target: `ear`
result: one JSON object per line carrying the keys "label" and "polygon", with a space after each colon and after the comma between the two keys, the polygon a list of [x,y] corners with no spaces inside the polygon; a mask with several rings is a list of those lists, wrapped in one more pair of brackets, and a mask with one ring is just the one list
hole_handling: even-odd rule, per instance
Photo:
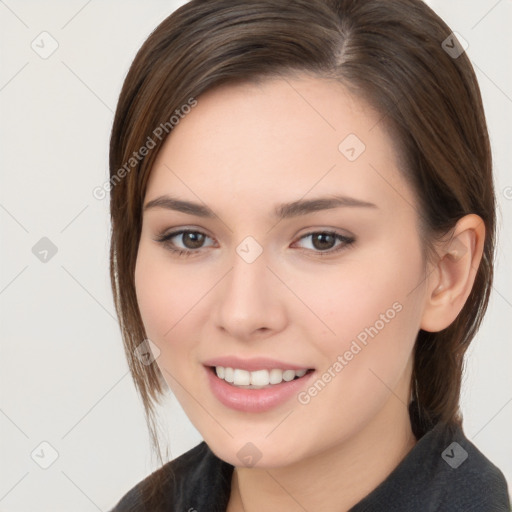
{"label": "ear", "polygon": [[426,331],[435,332],[445,329],[454,321],[463,307],[471,291],[482,256],[485,238],[485,225],[481,217],[474,214],[469,214],[460,219],[449,235],[440,242],[436,243],[437,261],[431,264],[427,280],[426,301],[421,321],[420,328]]}

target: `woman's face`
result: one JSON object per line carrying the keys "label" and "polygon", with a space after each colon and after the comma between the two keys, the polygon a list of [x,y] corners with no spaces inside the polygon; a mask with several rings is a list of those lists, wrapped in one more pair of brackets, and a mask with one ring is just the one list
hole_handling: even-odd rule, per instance
{"label": "woman's face", "polygon": [[138,302],[148,338],[155,344],[156,364],[194,425],[217,455],[234,465],[284,466],[330,450],[344,449],[358,438],[384,439],[407,415],[413,346],[421,323],[426,294],[423,253],[418,230],[419,216],[413,192],[400,173],[394,146],[383,126],[383,118],[337,82],[304,76],[268,80],[259,85],[227,85],[199,96],[197,105],[177,126],[159,154],[148,183],[135,278]]}

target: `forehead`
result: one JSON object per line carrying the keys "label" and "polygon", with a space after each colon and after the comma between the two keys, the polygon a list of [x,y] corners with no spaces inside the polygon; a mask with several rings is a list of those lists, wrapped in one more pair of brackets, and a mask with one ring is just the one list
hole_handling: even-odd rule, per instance
{"label": "forehead", "polygon": [[391,193],[396,197],[396,189],[402,189],[403,194],[410,194],[398,170],[397,157],[392,141],[382,125],[381,116],[366,103],[352,94],[339,82],[307,76],[269,79],[257,84],[226,85],[209,91],[199,97],[197,106],[179,122],[166,141],[157,158],[150,177],[147,192],[148,197],[167,192],[177,192],[186,196],[215,193],[219,201],[241,198],[250,202],[275,197],[281,200],[296,199],[309,192],[325,193],[334,190],[339,193],[349,193],[367,200],[380,196],[382,201]]}

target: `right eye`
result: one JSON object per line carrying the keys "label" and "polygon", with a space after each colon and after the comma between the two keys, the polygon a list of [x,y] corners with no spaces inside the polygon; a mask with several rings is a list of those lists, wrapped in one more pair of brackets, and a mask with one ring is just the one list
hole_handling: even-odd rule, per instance
{"label": "right eye", "polygon": [[207,247],[203,245],[206,239],[212,239],[205,234],[199,231],[191,230],[185,230],[180,230],[163,235],[159,236],[156,240],[164,245],[168,249],[179,256],[189,256],[200,251],[197,250]]}

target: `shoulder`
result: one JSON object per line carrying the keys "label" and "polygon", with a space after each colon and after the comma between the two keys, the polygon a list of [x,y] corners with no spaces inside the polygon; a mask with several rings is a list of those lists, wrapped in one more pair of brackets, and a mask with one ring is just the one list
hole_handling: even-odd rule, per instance
{"label": "shoulder", "polygon": [[216,457],[204,441],[198,445],[155,471],[127,492],[110,512],[164,512],[176,510],[199,510],[204,503],[219,503],[219,511],[225,509],[229,495],[231,476],[233,467]]}
{"label": "shoulder", "polygon": [[443,436],[444,440],[443,448],[441,452],[442,469],[438,474],[439,485],[443,485],[444,491],[442,500],[443,510],[487,511],[506,512],[510,511],[510,498],[508,492],[507,483],[501,470],[492,463],[464,434],[461,428],[446,430]]}
{"label": "shoulder", "polygon": [[419,439],[416,445],[386,480],[350,511],[353,512],[372,512],[389,511],[392,504],[394,512],[510,512],[510,501],[506,481],[501,471],[488,459],[479,450],[464,434],[461,427],[443,424],[439,424]]}

